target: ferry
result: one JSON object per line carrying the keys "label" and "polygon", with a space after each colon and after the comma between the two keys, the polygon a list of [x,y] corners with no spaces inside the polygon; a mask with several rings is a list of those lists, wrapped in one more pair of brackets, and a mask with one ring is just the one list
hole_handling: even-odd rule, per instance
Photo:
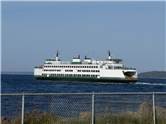
{"label": "ferry", "polygon": [[59,58],[59,54],[57,50],[56,56],[57,57],[55,57],[51,59],[46,59],[44,63],[42,65],[34,67],[34,76],[36,79],[45,80],[54,80],[73,81],[82,81],[107,82],[117,82],[121,83],[125,82],[128,83],[132,83],[136,82],[138,78],[137,76],[137,72],[135,68],[127,67],[123,64],[121,59],[113,58],[110,53],[110,51],[108,51],[108,58],[104,60],[94,60],[85,56],[84,59],[81,59],[79,54],[77,57],[73,57],[71,61],[61,61]]}

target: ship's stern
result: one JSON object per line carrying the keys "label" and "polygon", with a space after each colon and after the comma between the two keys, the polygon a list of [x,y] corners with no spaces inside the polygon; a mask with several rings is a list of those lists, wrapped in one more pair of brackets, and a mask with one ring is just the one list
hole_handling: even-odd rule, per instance
{"label": "ship's stern", "polygon": [[42,75],[42,67],[35,67],[34,70],[34,77],[41,77]]}

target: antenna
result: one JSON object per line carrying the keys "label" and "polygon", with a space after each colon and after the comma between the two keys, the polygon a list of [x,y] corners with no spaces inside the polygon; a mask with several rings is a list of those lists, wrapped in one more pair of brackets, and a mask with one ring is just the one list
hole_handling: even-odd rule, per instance
{"label": "antenna", "polygon": [[56,57],[60,56],[59,55],[59,51],[57,49]]}
{"label": "antenna", "polygon": [[108,52],[108,59],[111,60],[111,54],[109,49]]}
{"label": "antenna", "polygon": [[59,57],[59,53],[57,49],[56,58],[55,58],[57,62],[59,59],[58,55]]}
{"label": "antenna", "polygon": [[78,59],[80,59],[80,53],[78,56]]}
{"label": "antenna", "polygon": [[111,56],[110,51],[109,49],[108,51],[108,55]]}

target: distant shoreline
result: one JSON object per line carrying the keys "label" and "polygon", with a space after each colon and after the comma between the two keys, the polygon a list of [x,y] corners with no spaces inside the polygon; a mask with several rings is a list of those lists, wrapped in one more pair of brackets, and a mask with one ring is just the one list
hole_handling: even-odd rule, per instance
{"label": "distant shoreline", "polygon": [[13,75],[11,74],[16,75],[14,74],[19,75],[33,75],[33,72],[1,72],[1,76],[3,74],[10,74]]}
{"label": "distant shoreline", "polygon": [[140,73],[138,75],[139,79],[166,79],[166,71],[148,71],[150,72],[146,72]]}

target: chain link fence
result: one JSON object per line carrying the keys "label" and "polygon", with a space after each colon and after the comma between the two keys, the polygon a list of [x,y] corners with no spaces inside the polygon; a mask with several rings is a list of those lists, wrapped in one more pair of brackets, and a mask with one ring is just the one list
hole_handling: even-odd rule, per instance
{"label": "chain link fence", "polygon": [[155,107],[156,113],[156,124],[165,124],[166,122],[166,94],[165,94],[159,93],[161,94],[156,94],[155,97],[155,101],[156,109]]}
{"label": "chain link fence", "polygon": [[21,107],[22,103],[22,96],[20,95],[8,95],[10,96],[6,95],[8,96],[4,95],[1,95],[1,120],[2,124],[9,124],[20,123],[21,121],[21,113],[22,105]]}
{"label": "chain link fence", "polygon": [[27,93],[23,94],[1,94],[1,124],[165,124],[166,120],[166,93]]}

